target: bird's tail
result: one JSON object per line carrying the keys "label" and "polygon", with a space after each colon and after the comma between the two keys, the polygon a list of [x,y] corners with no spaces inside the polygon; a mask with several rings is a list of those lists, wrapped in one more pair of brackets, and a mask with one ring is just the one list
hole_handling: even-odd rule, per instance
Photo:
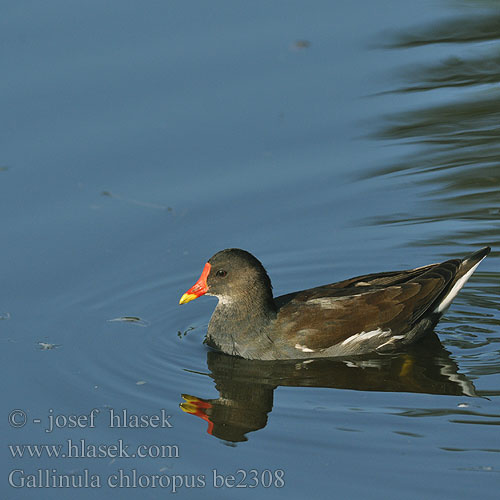
{"label": "bird's tail", "polygon": [[449,306],[455,297],[468,280],[482,260],[490,253],[491,248],[487,246],[473,253],[459,262],[458,269],[453,279],[438,300],[434,312],[441,315]]}

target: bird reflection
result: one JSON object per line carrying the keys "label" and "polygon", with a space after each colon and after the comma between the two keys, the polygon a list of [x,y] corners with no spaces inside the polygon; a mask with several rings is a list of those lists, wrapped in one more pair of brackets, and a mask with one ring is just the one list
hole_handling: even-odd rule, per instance
{"label": "bird reflection", "polygon": [[246,433],[264,428],[273,406],[274,390],[279,386],[302,387],[314,387],[370,391],[426,393],[431,394],[476,396],[474,385],[463,375],[458,373],[458,367],[444,348],[436,335],[432,333],[403,353],[390,355],[347,359],[319,359],[300,361],[262,361],[248,360],[213,351],[207,352],[207,364],[219,394],[219,399],[205,399],[192,395],[182,394],[184,402],[179,405],[187,413],[200,417],[208,423],[207,433],[229,442],[247,441]]}

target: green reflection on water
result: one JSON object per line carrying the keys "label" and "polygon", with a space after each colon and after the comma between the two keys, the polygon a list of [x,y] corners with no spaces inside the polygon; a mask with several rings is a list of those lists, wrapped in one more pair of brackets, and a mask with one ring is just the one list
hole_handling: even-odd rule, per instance
{"label": "green reflection on water", "polygon": [[[391,41],[384,44],[386,47],[395,48],[409,48],[432,44],[447,43],[455,43],[459,44],[475,42],[495,41],[500,39],[500,12],[493,10],[489,13],[477,14],[473,15],[459,16],[436,23],[432,26],[418,27],[409,32],[401,33]],[[492,7],[495,6],[493,2]]]}
{"label": "green reflection on water", "polygon": [[[437,22],[430,26],[417,27],[409,32],[390,35],[384,46],[391,49],[408,50],[411,58],[411,48],[447,43],[456,54],[437,60],[431,57],[428,63],[401,69],[400,86],[387,92],[399,93],[419,91],[426,92],[453,87],[462,87],[464,92],[445,92],[439,102],[416,109],[385,115],[374,135],[376,139],[411,145],[412,154],[396,159],[392,164],[370,170],[369,175],[398,175],[411,176],[411,181],[427,187],[422,202],[415,213],[392,214],[370,219],[370,224],[418,224],[451,221],[474,221],[464,229],[464,225],[449,224],[438,238],[429,238],[427,244],[454,246],[466,244],[490,244],[496,257],[500,246],[500,90],[491,85],[500,82],[500,10],[493,10],[487,14],[465,16]],[[464,44],[468,44],[468,56],[463,58]],[[490,42],[486,48],[472,42]],[[500,275],[496,273],[497,283]]]}

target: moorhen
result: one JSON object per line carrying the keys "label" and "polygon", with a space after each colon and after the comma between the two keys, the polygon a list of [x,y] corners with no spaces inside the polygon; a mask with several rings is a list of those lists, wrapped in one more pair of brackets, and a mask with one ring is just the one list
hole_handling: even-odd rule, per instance
{"label": "moorhen", "polygon": [[204,294],[217,296],[219,301],[209,323],[206,340],[208,345],[225,353],[251,359],[272,360],[361,355],[372,352],[390,352],[415,341],[434,327],[457,294],[482,260],[489,254],[491,248],[485,247],[463,259],[454,259],[409,270],[386,272],[366,275],[273,298],[271,281],[261,262],[247,251],[235,248],[222,250],[208,260],[199,279],[182,297],[179,303],[184,304]]}

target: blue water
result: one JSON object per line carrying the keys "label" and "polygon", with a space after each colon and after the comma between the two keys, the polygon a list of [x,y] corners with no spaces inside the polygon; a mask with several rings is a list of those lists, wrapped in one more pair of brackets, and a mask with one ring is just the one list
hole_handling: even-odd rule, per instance
{"label": "blue water", "polygon": [[[498,37],[490,26],[500,13],[472,3],[388,1],[378,2],[190,2],[3,2],[1,20],[0,212],[2,216],[0,319],[3,376],[2,429],[8,445],[67,444],[67,439],[92,445],[176,446],[178,457],[93,458],[13,457],[11,447],[2,447],[2,499],[161,498],[177,489],[176,497],[349,498],[497,498],[500,469],[500,348],[499,278],[500,154],[498,146]],[[180,308],[177,300],[196,281],[208,257],[224,247],[241,247],[254,253],[268,269],[277,295],[370,272],[414,267],[466,254],[489,243],[493,249],[427,342],[393,358],[270,366],[209,354],[202,341],[215,301],[207,296]],[[93,488],[28,487],[39,469],[55,475],[94,475],[101,484]],[[171,427],[111,428],[109,409],[140,415],[168,414]],[[144,476],[145,484],[109,487],[119,470]],[[65,427],[69,416],[88,418],[95,407],[95,426]],[[17,429],[6,418],[15,410],[23,410],[14,418],[28,421]],[[60,415],[61,427],[45,433],[54,415]],[[153,475],[163,475],[169,485],[152,486]]]}

